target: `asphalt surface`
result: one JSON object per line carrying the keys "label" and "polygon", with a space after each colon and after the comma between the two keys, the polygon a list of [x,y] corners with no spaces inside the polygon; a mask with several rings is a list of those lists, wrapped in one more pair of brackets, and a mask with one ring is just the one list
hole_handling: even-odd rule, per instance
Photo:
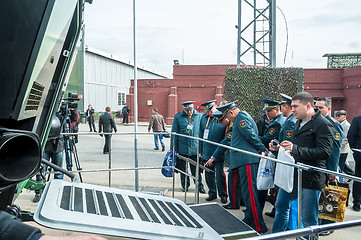
{"label": "asphalt surface", "polygon": [[[88,125],[84,124],[80,124],[80,132],[87,135],[79,135],[79,142],[76,144],[80,167],[84,170],[97,169],[108,169],[111,164],[111,168],[128,168],[125,170],[112,172],[110,180],[111,187],[118,188],[134,189],[135,183],[135,174],[134,170],[127,170],[135,167],[135,139],[133,134],[125,134],[134,132],[134,125],[121,125],[117,121],[118,133],[123,133],[112,137],[112,145],[111,160],[109,160],[109,155],[102,153],[104,142],[104,138],[96,134],[90,135]],[[138,167],[161,167],[165,152],[154,150],[153,135],[147,133],[147,123],[139,123],[138,132],[143,133],[137,135],[138,163]],[[167,191],[164,196],[171,197],[173,183],[172,178],[167,178],[162,175],[160,169],[138,170],[139,181],[138,185],[140,190],[160,192]],[[109,172],[88,172],[81,174],[84,183],[109,186]],[[332,240],[345,239],[359,239],[361,232],[361,227],[355,227],[335,231],[332,235],[319,238]],[[32,202],[34,192],[24,190],[15,201],[23,210],[34,212],[38,204]],[[44,233],[55,236],[79,236],[84,234],[75,232],[56,230],[43,227],[34,222],[26,223],[41,228]],[[346,209],[345,220],[361,219],[361,213],[353,211],[351,205]],[[179,177],[177,173],[175,185],[175,197],[183,201],[185,200],[185,196],[181,189]],[[186,198],[187,205],[195,202],[194,184],[192,183]],[[273,222],[273,218],[263,215],[265,222],[269,230],[266,234],[271,232]],[[244,216],[242,206],[240,210],[229,210],[236,216],[242,219]],[[207,194],[200,194],[199,199],[200,203],[205,203]],[[272,207],[267,201],[264,212],[270,211]],[[166,146],[166,151],[169,150],[169,139],[164,139]],[[105,236],[108,239],[125,239],[125,238]],[[354,166],[352,157],[348,157],[351,166]],[[213,201],[215,201],[222,205],[219,198]],[[203,181],[206,188],[206,184],[203,175]],[[352,197],[350,197],[350,203],[352,203]],[[65,176],[64,179],[69,179]]]}

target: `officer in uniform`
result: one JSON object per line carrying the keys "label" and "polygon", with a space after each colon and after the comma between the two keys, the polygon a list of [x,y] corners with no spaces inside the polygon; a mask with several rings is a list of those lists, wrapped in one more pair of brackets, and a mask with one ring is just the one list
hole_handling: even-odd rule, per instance
{"label": "officer in uniform", "polygon": [[[230,173],[236,169],[238,169],[238,176],[240,180],[240,186],[246,207],[244,222],[260,233],[266,233],[268,230],[263,220],[262,212],[258,200],[258,193],[256,183],[257,172],[258,170],[259,158],[245,153],[231,150],[230,153]],[[256,124],[250,115],[246,111],[242,111],[236,107],[235,102],[232,102],[216,108],[223,113],[225,118],[227,118],[234,123],[232,133],[231,142],[230,146],[250,152],[258,154],[266,150],[266,148],[259,138]]]}
{"label": "officer in uniform", "polygon": [[[335,171],[337,172],[339,164],[339,160],[341,151],[341,144],[343,136],[343,129],[341,125],[337,120],[330,116],[331,108],[331,99],[325,97],[321,97],[317,99],[314,109],[321,111],[322,116],[324,116],[332,125],[335,131],[333,142],[331,155],[327,161],[326,164],[326,168],[329,170]],[[319,222],[322,224],[334,223],[334,221],[327,220],[323,219],[319,219]],[[329,235],[333,233],[333,229],[329,231],[323,232],[318,235],[322,236],[326,236]],[[337,178],[333,175],[329,175],[329,180],[333,180]]]}
{"label": "officer in uniform", "polygon": [[260,137],[261,141],[267,148],[272,139],[276,139],[278,138],[281,128],[281,127],[285,121],[285,118],[280,111],[279,107],[277,107],[281,104],[280,102],[268,99],[261,99],[264,103],[264,109],[262,109],[266,111],[267,118],[271,120],[263,136]]}
{"label": "officer in uniform", "polygon": [[[193,101],[187,101],[182,103],[183,107],[183,111],[180,112],[175,115],[174,118],[171,131],[176,133],[194,137],[198,137],[200,129],[200,121],[202,114],[196,111],[193,107]],[[197,162],[197,140],[195,139],[179,136],[175,136],[174,141],[173,140],[173,136],[172,134],[171,143],[171,149],[173,149],[173,141],[174,143],[174,150],[179,154],[183,156],[191,159]],[[181,173],[180,175],[182,190],[187,191],[190,185],[189,178],[187,175],[187,184],[186,186],[185,175]],[[175,167],[185,172],[186,168],[186,162],[179,158]],[[204,186],[203,186],[201,173],[199,173],[199,193],[205,193]],[[195,176],[196,172],[196,166],[190,164],[190,167],[192,175]]]}
{"label": "officer in uniform", "polygon": [[281,106],[280,104],[282,115],[286,118],[284,123],[281,128],[278,139],[279,143],[285,140],[291,141],[290,140],[292,137],[295,124],[297,120],[292,112],[291,105],[292,101],[292,97],[289,96],[285,94],[281,94]]}
{"label": "officer in uniform", "polygon": [[[242,193],[240,187],[240,181],[238,175],[238,168],[234,169],[236,170],[228,172],[228,187],[229,203],[223,206],[224,208],[229,209],[238,209],[242,206],[245,206],[242,196]],[[224,118],[224,115],[218,110],[212,114],[218,120],[216,121],[226,127],[226,133],[223,140],[219,143],[223,145],[230,146],[231,140],[232,135],[233,123],[228,120],[228,118]],[[213,154],[213,157],[217,159],[221,157],[222,155],[225,156],[225,160],[229,165],[230,159],[230,154],[228,149],[223,147],[218,146],[216,150]],[[211,158],[209,161],[213,160]]]}
{"label": "officer in uniform", "polygon": [[[292,112],[291,104],[292,102],[292,97],[289,96],[281,93],[281,97],[280,108],[282,114],[286,119],[280,130],[278,138],[278,142],[280,143],[285,140],[290,141],[292,137],[295,124],[297,120]],[[269,145],[269,150],[273,151],[276,155],[279,149],[279,145],[276,144],[276,147],[272,144],[274,140],[272,140]],[[275,208],[274,208],[270,211],[272,212],[267,212],[265,213],[266,215],[271,217],[275,217]],[[278,189],[279,188],[273,188],[275,189],[271,189],[271,194],[277,195]]]}
{"label": "officer in uniform", "polygon": [[[200,141],[200,152],[202,155],[203,160],[209,162],[205,165],[215,172],[211,172],[205,171],[205,177],[206,181],[209,191],[208,196],[205,201],[211,201],[217,198],[217,190],[222,203],[227,203],[226,177],[223,168],[225,159],[224,154],[219,156],[218,156],[217,160],[213,155],[214,151],[217,149],[217,145],[211,144],[206,142]],[[201,119],[199,137],[213,142],[220,143],[223,139],[225,135],[226,130],[226,126],[219,124],[213,114],[216,111],[215,100],[211,100],[200,105],[203,107],[205,113]]]}
{"label": "officer in uniform", "polygon": [[[331,123],[334,128],[335,132],[333,143],[331,156],[329,158],[326,163],[326,167],[328,170],[337,171],[338,169],[341,146],[341,145],[343,134],[343,129],[341,125],[337,120],[330,116],[331,108],[331,99],[324,97],[322,97],[317,99],[316,104],[314,108],[319,110],[324,117]],[[330,176],[330,179],[335,179],[335,176]]]}
{"label": "officer in uniform", "polygon": [[[268,99],[261,99],[264,103],[264,109],[262,109],[266,111],[267,118],[271,121],[265,131],[263,136],[259,136],[263,144],[268,148],[270,142],[274,139],[278,139],[281,128],[281,127],[285,121],[285,118],[280,111],[279,106],[281,104],[280,102]],[[260,205],[263,212],[263,210],[266,201],[268,190],[260,190],[259,193],[259,197]]]}

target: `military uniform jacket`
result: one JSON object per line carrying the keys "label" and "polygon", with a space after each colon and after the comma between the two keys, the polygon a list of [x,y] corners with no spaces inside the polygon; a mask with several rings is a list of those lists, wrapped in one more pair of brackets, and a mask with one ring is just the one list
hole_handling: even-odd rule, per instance
{"label": "military uniform jacket", "polygon": [[285,140],[290,141],[292,137],[295,124],[297,120],[295,117],[293,113],[291,113],[286,119],[280,130],[278,139],[280,143],[281,142]]}
{"label": "military uniform jacket", "polygon": [[[199,138],[203,138],[203,139],[218,143],[220,143],[223,139],[225,135],[225,133],[226,127],[218,123],[215,117],[211,117],[207,114],[204,114],[201,119],[200,126]],[[204,161],[205,160],[207,160],[212,157],[212,156],[214,152],[217,148],[219,146],[201,141],[200,142],[200,153],[202,153]],[[224,154],[222,159],[215,159],[220,161],[224,161]]]}
{"label": "military uniform jacket", "polygon": [[[246,111],[242,111],[237,114],[233,127],[231,142],[231,147],[237,148],[254,153],[258,154],[258,153],[266,150],[258,135],[258,132],[256,124],[250,115]],[[260,158],[244,153],[235,151],[230,149],[230,169],[239,168],[237,167],[243,166],[247,164],[258,163]]]}
{"label": "military uniform jacket", "polygon": [[[292,154],[296,162],[300,162],[309,165],[321,168],[326,168],[326,161],[331,155],[334,131],[332,126],[327,119],[322,116],[320,110],[312,116],[310,121],[305,124],[301,129],[300,126],[300,119],[296,123],[291,142],[293,143]],[[320,190],[325,187],[326,175],[323,173],[316,171],[302,171],[302,187],[309,189]],[[296,173],[294,178],[297,179]],[[294,183],[298,183],[296,179]]]}
{"label": "military uniform jacket", "polygon": [[337,171],[338,169],[340,153],[341,149],[341,145],[343,134],[343,129],[340,123],[329,115],[328,114],[325,118],[331,123],[334,128],[335,132],[333,138],[333,143],[331,155],[327,161],[326,163],[326,167],[328,170]]}
{"label": "military uniform jacket", "polygon": [[[213,156],[215,159],[215,161],[223,161],[225,158],[225,162],[227,163],[231,162],[229,161],[230,156],[229,151],[228,149],[220,146],[219,145],[215,151],[214,150]],[[225,135],[223,139],[220,143],[220,144],[228,146],[230,146],[232,136],[233,124],[231,121],[227,127],[227,130]]]}
{"label": "military uniform jacket", "polygon": [[270,122],[266,130],[264,135],[260,137],[261,140],[265,147],[266,146],[268,148],[270,141],[274,139],[278,139],[281,128],[281,127],[285,121],[285,117],[283,117],[282,113]]}
{"label": "military uniform jacket", "polygon": [[361,149],[361,115],[359,116],[358,116],[353,119],[348,132],[347,137],[351,148],[357,149]]}
{"label": "military uniform jacket", "polygon": [[[183,111],[176,114],[173,121],[171,133],[172,132],[190,136],[197,137],[199,136],[200,126],[200,120],[203,115],[195,110],[191,118]],[[175,136],[175,144],[174,146],[176,151],[180,154],[187,156],[197,155],[197,140],[180,136]],[[192,131],[187,130],[187,126],[190,124],[192,128]],[[173,149],[173,136],[172,134],[171,143],[171,149]]]}

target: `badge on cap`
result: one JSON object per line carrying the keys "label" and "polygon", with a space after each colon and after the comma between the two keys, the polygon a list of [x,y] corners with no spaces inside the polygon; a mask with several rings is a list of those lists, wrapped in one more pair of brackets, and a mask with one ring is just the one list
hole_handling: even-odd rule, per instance
{"label": "badge on cap", "polygon": [[268,99],[262,99],[263,103],[264,101],[264,106],[263,110],[270,110],[278,107],[279,104],[280,106],[280,102]]}
{"label": "badge on cap", "polygon": [[215,104],[215,100],[211,100],[211,101],[206,102],[200,105],[202,106],[205,113],[209,112],[211,110]]}
{"label": "badge on cap", "polygon": [[186,111],[190,111],[193,110],[193,105],[194,101],[187,101],[180,104],[184,105],[183,106],[183,107]]}

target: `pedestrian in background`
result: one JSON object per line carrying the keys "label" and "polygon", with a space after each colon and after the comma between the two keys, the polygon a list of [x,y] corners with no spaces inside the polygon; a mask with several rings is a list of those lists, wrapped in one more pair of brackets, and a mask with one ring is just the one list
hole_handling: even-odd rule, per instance
{"label": "pedestrian in background", "polygon": [[[112,115],[111,114],[111,109],[110,107],[106,107],[105,110],[106,112],[102,115],[100,116],[99,121],[99,132],[101,135],[102,136],[101,132],[107,133],[111,133],[113,130],[113,128],[115,132],[117,132],[117,128]],[[105,144],[103,150],[103,154],[108,154],[111,149],[111,134],[104,134],[105,140]]]}
{"label": "pedestrian in background", "polygon": [[125,103],[122,109],[123,123],[123,124],[126,123],[128,124],[129,122],[128,116],[129,116],[130,109],[127,105],[127,103]]}
{"label": "pedestrian in background", "polygon": [[344,130],[344,133],[341,144],[341,152],[339,162],[339,166],[341,171],[345,173],[350,175],[354,175],[354,171],[351,169],[346,161],[350,149],[347,136],[350,127],[350,123],[348,122],[346,118],[347,112],[344,110],[340,110],[335,112],[336,118],[339,123],[340,123]]}
{"label": "pedestrian in background", "polygon": [[154,135],[154,142],[155,146],[154,150],[159,150],[159,146],[158,139],[161,144],[162,148],[162,151],[165,151],[165,145],[163,141],[163,135],[159,133],[162,133],[160,132],[165,131],[165,124],[164,119],[162,115],[158,113],[158,109],[156,108],[155,107],[152,111],[152,115],[151,115],[148,127],[148,133],[150,133],[151,128],[155,134]]}
{"label": "pedestrian in background", "polygon": [[90,103],[88,106],[88,108],[85,114],[86,114],[86,116],[89,126],[90,132],[94,131],[95,132],[96,132],[95,123],[94,113],[94,109],[91,105]]}

